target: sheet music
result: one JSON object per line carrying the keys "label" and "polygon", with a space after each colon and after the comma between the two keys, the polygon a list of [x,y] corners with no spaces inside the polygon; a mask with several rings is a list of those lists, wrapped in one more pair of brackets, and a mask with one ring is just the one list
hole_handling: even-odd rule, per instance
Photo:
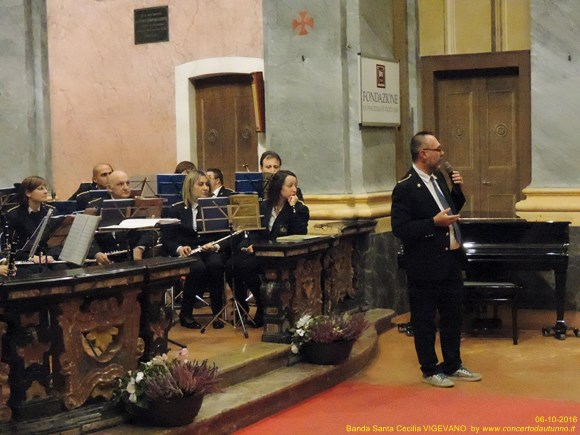
{"label": "sheet music", "polygon": [[112,225],[100,227],[101,230],[128,229],[140,229],[153,228],[158,225],[169,224],[175,224],[180,222],[180,219],[164,218],[138,218],[134,219],[126,219],[121,222],[117,225]]}
{"label": "sheet music", "polygon": [[80,266],[84,264],[87,255],[100,220],[100,216],[95,216],[84,214],[79,214],[75,216],[59,258]]}

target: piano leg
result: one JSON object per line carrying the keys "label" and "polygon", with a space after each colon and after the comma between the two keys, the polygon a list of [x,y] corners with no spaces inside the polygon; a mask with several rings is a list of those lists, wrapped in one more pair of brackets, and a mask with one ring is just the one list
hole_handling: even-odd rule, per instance
{"label": "piano leg", "polygon": [[[566,271],[561,271],[555,270],[555,290],[556,312],[557,316],[556,323],[553,327],[545,327],[541,329],[544,336],[548,336],[553,334],[556,339],[563,340],[566,338],[567,330],[569,329],[565,323],[564,317],[566,290]],[[574,330],[575,335],[578,336],[576,328]]]}

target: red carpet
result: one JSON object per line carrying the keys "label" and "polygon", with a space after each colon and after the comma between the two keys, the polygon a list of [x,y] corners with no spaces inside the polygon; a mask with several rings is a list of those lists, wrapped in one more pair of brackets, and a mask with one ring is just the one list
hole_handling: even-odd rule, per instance
{"label": "red carpet", "polygon": [[460,385],[450,389],[441,389],[420,385],[411,387],[374,385],[349,382],[345,382],[310,399],[237,432],[236,435],[278,434],[276,435],[363,433],[502,433],[527,433],[580,432],[580,403],[572,402],[489,395],[477,395],[462,393]]}

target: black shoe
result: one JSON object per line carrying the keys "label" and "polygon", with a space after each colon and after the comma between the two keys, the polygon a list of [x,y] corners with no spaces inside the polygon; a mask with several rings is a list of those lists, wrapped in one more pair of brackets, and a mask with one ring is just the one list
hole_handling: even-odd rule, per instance
{"label": "black shoe", "polygon": [[193,329],[201,329],[201,326],[193,317],[189,316],[184,316],[179,318],[180,324],[182,326],[186,328]]}
{"label": "black shoe", "polygon": [[215,320],[212,325],[214,329],[220,329],[224,328],[224,324],[223,322],[219,320]]}

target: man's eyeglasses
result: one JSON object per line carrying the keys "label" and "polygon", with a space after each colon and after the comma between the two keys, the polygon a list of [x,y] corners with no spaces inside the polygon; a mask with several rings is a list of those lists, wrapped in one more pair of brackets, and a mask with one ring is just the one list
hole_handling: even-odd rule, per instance
{"label": "man's eyeglasses", "polygon": [[441,153],[443,151],[442,148],[425,148],[422,150],[429,151],[433,151]]}

